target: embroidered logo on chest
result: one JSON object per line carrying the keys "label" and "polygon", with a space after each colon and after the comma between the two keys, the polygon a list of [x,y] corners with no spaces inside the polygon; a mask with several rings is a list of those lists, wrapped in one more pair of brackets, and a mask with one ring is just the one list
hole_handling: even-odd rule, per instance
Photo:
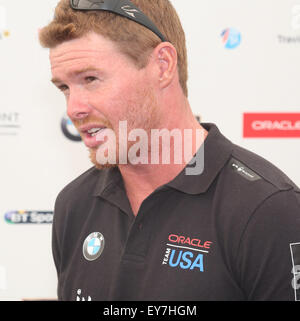
{"label": "embroidered logo on chest", "polygon": [[99,258],[103,251],[105,243],[104,236],[99,232],[93,232],[86,238],[83,244],[83,254],[86,260],[91,261],[93,261]]}
{"label": "embroidered logo on chest", "polygon": [[173,268],[177,268],[193,270],[204,272],[204,258],[206,254],[208,254],[212,244],[212,242],[208,241],[203,242],[203,241],[197,238],[192,238],[180,235],[170,234],[168,237],[168,243],[165,245],[167,246],[162,263],[162,265],[166,265]]}

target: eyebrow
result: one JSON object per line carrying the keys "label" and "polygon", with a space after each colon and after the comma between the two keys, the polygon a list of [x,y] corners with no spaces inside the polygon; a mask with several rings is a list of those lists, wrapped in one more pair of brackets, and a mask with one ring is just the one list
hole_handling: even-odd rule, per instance
{"label": "eyebrow", "polygon": [[[84,73],[92,71],[96,72],[95,71],[99,72],[100,71],[96,68],[94,67],[86,67],[84,68],[70,72],[69,75],[70,76],[77,76]],[[52,77],[51,82],[55,84],[63,82],[58,78],[53,78]]]}

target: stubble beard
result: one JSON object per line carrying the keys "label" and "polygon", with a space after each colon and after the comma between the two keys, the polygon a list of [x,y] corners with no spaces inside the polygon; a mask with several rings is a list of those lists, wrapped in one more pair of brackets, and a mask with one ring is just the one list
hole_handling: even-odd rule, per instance
{"label": "stubble beard", "polygon": [[[127,108],[125,114],[125,116],[118,121],[127,121],[127,134],[134,129],[142,129],[147,132],[148,138],[152,137],[151,136],[151,129],[159,128],[160,119],[158,109],[158,104],[152,88],[145,88],[147,89],[140,90],[132,101],[127,101]],[[107,164],[100,164],[97,160],[97,152],[98,148],[89,148],[89,157],[91,161],[98,170],[102,170],[107,169],[114,168],[118,167],[120,163],[119,158],[127,159],[127,164],[129,163],[128,156],[128,150],[137,142],[127,141],[127,150],[123,150],[126,152],[126,155],[120,155],[119,152],[119,128],[113,129],[112,126],[108,127],[114,130],[116,137],[116,145],[115,149],[116,153],[116,164],[105,163]],[[149,145],[152,139],[147,139]]]}

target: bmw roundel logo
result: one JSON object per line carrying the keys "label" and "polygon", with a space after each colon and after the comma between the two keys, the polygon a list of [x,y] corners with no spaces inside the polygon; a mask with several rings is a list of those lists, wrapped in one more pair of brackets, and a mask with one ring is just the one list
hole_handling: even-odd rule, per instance
{"label": "bmw roundel logo", "polygon": [[104,237],[101,233],[97,232],[92,232],[85,240],[83,246],[83,254],[86,260],[91,261],[93,261],[100,257],[103,251],[105,243]]}

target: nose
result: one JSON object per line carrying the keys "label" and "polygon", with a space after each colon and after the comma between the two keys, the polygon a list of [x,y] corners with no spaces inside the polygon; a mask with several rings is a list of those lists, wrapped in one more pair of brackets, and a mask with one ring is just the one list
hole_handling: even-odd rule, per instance
{"label": "nose", "polygon": [[67,100],[67,113],[71,120],[80,120],[86,118],[90,114],[91,110],[91,108],[88,103],[86,98],[80,91],[75,89],[76,90],[71,91],[71,89]]}

